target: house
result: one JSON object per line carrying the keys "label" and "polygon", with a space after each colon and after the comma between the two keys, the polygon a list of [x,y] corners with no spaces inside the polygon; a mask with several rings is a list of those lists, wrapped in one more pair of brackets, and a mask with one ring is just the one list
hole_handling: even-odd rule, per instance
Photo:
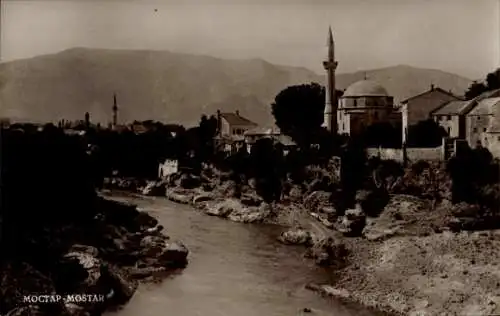
{"label": "house", "polygon": [[178,160],[169,159],[165,159],[164,163],[160,163],[159,166],[158,177],[161,178],[167,177],[168,175],[173,174],[177,172],[179,167]]}
{"label": "house", "polygon": [[439,125],[444,128],[450,138],[458,138],[465,139],[466,133],[466,126],[465,115],[474,107],[474,103],[470,101],[454,100],[446,103],[440,107],[431,112],[431,116],[434,121]]}
{"label": "house", "polygon": [[386,89],[374,81],[365,79],[354,83],[347,88],[340,99],[339,106],[337,111],[338,129],[339,134],[346,134],[350,135],[362,133],[367,127],[373,124],[387,122],[396,125],[401,122],[401,115],[394,106],[393,101],[393,97],[389,95]]}
{"label": "house", "polygon": [[477,140],[481,137],[476,134],[479,133],[483,133],[485,127],[481,124],[477,124],[477,115],[468,116],[469,113],[478,106],[481,101],[486,99],[500,97],[500,89],[496,90],[490,91],[484,93],[471,100],[461,101],[462,100],[451,101],[444,104],[442,106],[431,112],[431,116],[434,120],[436,122],[445,129],[451,138],[455,138],[466,139],[470,145],[474,147],[477,145]]}
{"label": "house", "polygon": [[244,133],[249,130],[258,126],[257,124],[248,119],[241,116],[237,110],[235,113],[222,113],[217,110],[217,119],[218,123],[217,134],[214,140],[218,148],[222,147],[225,152],[233,152],[245,146],[245,140]]}
{"label": "house", "polygon": [[296,143],[288,136],[281,133],[280,129],[274,126],[269,127],[258,126],[254,128],[245,132],[244,135],[245,139],[245,143],[247,147],[247,152],[248,150],[249,154],[254,143],[260,139],[264,138],[268,138],[273,139],[274,143],[278,145],[278,143],[282,145],[286,155],[291,148],[296,146]]}
{"label": "house", "polygon": [[492,154],[496,158],[500,158],[500,106],[497,102],[493,110],[493,114],[490,119],[489,125],[485,133],[483,133],[482,141],[482,145],[488,149]]}
{"label": "house", "polygon": [[466,116],[466,124],[467,128],[466,137],[470,147],[475,147],[480,144],[484,147],[489,147],[484,143],[489,141],[486,133],[494,127],[490,126],[495,119],[496,109],[500,107],[500,97],[495,97],[493,98],[487,98],[480,101],[478,103]]}
{"label": "house", "polygon": [[431,85],[429,90],[401,101],[400,100],[399,109],[402,114],[402,122],[403,140],[406,140],[408,136],[409,127],[427,119],[431,118],[431,112],[451,101],[457,101],[461,99],[453,94],[438,87]]}

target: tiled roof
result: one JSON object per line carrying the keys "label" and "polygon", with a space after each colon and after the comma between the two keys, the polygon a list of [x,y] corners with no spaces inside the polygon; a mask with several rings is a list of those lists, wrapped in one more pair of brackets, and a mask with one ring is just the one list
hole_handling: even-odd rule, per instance
{"label": "tiled roof", "polygon": [[230,125],[238,125],[253,126],[257,126],[257,124],[235,113],[220,113],[221,117],[225,119]]}
{"label": "tiled roof", "polygon": [[296,145],[296,144],[290,136],[284,135],[282,134],[277,137],[278,142],[284,145],[285,146],[292,146]]}
{"label": "tiled roof", "polygon": [[451,101],[446,103],[441,107],[432,112],[432,115],[458,115],[465,114],[470,106],[471,105],[471,101],[460,101],[456,100],[458,101]]}
{"label": "tiled roof", "polygon": [[471,110],[468,115],[491,115],[494,113],[494,109],[500,106],[500,97],[496,97],[492,98],[487,98],[480,101],[479,102],[474,109]]}
{"label": "tiled roof", "polygon": [[218,135],[213,138],[216,140],[220,140],[228,142],[233,142],[244,141],[244,136],[242,135],[221,135],[223,136]]}
{"label": "tiled roof", "polygon": [[244,135],[256,135],[254,136],[263,135],[279,135],[280,133],[280,129],[277,127],[273,126],[269,127],[263,126],[258,126],[245,132]]}
{"label": "tiled roof", "polygon": [[400,101],[400,103],[404,103],[408,102],[408,101],[425,95],[437,91],[442,93],[453,97],[458,100],[461,100],[461,98],[457,96],[452,93],[438,87],[434,87],[436,88],[432,88],[426,91],[416,95],[408,98],[404,100]]}

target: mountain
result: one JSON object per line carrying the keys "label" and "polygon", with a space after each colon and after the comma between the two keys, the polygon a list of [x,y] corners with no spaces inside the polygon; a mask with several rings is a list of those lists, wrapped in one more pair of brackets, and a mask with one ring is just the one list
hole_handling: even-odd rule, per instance
{"label": "mountain", "polygon": [[[270,124],[273,120],[269,106],[278,92],[290,85],[313,82],[324,83],[324,77],[304,68],[275,65],[260,59],[240,60],[228,60],[205,56],[175,53],[164,51],[117,50],[74,48],[55,54],[8,62],[0,64],[0,117],[21,117],[26,119],[52,121],[60,119],[83,119],[85,112],[90,112],[92,121],[109,122],[111,117],[112,95],[117,94],[120,121],[153,119],[166,122],[177,122],[189,125],[196,124],[202,114],[214,114],[217,110],[226,111],[239,110],[241,114],[261,124]],[[432,84],[461,95],[472,81],[456,75],[436,70],[423,69],[406,66],[396,66],[367,71],[366,75],[371,79],[379,81],[397,100],[425,91]],[[337,85],[343,89],[352,83],[363,78],[365,71],[349,74],[338,74]]]}

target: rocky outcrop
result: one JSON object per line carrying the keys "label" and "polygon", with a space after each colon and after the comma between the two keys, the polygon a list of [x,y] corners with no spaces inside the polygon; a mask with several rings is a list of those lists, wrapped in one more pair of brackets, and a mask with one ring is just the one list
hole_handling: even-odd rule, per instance
{"label": "rocky outcrop", "polygon": [[368,218],[366,226],[363,230],[363,235],[366,239],[374,241],[377,240],[383,240],[393,236],[414,235],[427,235],[433,233],[437,227],[442,227],[446,225],[448,216],[445,208],[431,210],[431,202],[409,195],[393,195],[381,214],[375,218]]}
{"label": "rocky outcrop", "polygon": [[189,190],[180,188],[167,188],[166,191],[166,197],[170,200],[179,203],[184,204],[188,204],[192,203],[195,193],[193,190]]}
{"label": "rocky outcrop", "polygon": [[328,237],[315,242],[313,246],[307,249],[305,256],[314,259],[318,265],[323,266],[341,266],[345,264],[348,253],[348,250],[344,243],[339,240],[332,237]]}
{"label": "rocky outcrop", "polygon": [[347,210],[343,216],[339,217],[336,226],[337,230],[344,234],[344,236],[353,237],[361,236],[363,230],[366,224],[366,216],[360,208],[352,209]]}
{"label": "rocky outcrop", "polygon": [[281,233],[279,237],[278,238],[279,241],[285,244],[295,245],[299,245],[312,246],[316,240],[316,237],[310,232],[306,230],[300,229],[296,230],[289,230]]}
{"label": "rocky outcrop", "polygon": [[330,200],[331,198],[331,193],[322,191],[314,191],[306,197],[305,198],[303,202],[304,207],[312,212],[318,212],[322,209],[324,208],[333,207]]}
{"label": "rocky outcrop", "polygon": [[[39,266],[22,261],[4,260],[1,267],[0,292],[0,315],[11,311],[15,315],[54,315],[80,316],[85,315],[99,315],[108,307],[126,303],[133,295],[138,285],[138,281],[172,269],[186,267],[189,250],[180,242],[171,240],[162,233],[163,228],[158,221],[146,213],[137,211],[135,207],[101,199],[97,206],[99,210],[92,223],[87,223],[86,229],[82,230],[77,226],[66,226],[50,231],[54,249],[47,249],[47,258],[37,258],[33,259]],[[94,295],[81,302],[61,301],[51,303],[21,302],[22,295],[57,295],[64,293],[86,293]],[[59,240],[65,240],[70,246],[57,255],[63,245]],[[94,300],[91,305],[88,300]],[[78,243],[72,241],[78,239]]]}
{"label": "rocky outcrop", "polygon": [[163,196],[165,193],[165,185],[163,182],[153,181],[149,181],[143,189],[142,187],[141,194],[148,196]]}

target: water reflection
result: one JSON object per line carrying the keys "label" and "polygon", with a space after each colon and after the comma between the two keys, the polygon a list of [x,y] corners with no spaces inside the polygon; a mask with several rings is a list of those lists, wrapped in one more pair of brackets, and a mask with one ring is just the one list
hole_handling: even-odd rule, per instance
{"label": "water reflection", "polygon": [[374,314],[362,309],[345,306],[332,300],[322,298],[303,288],[307,282],[328,283],[332,278],[332,274],[316,266],[310,261],[303,258],[304,248],[281,245],[276,240],[281,228],[274,226],[252,225],[234,223],[198,213],[187,206],[177,205],[160,198],[129,198],[125,199],[156,215],[170,237],[182,240],[191,251],[187,268],[180,274],[172,276],[161,284],[142,286],[129,304],[119,312],[117,316],[156,315],[169,315],[239,316],[270,315],[268,316],[302,315],[305,307],[313,309],[313,315],[361,316]]}

